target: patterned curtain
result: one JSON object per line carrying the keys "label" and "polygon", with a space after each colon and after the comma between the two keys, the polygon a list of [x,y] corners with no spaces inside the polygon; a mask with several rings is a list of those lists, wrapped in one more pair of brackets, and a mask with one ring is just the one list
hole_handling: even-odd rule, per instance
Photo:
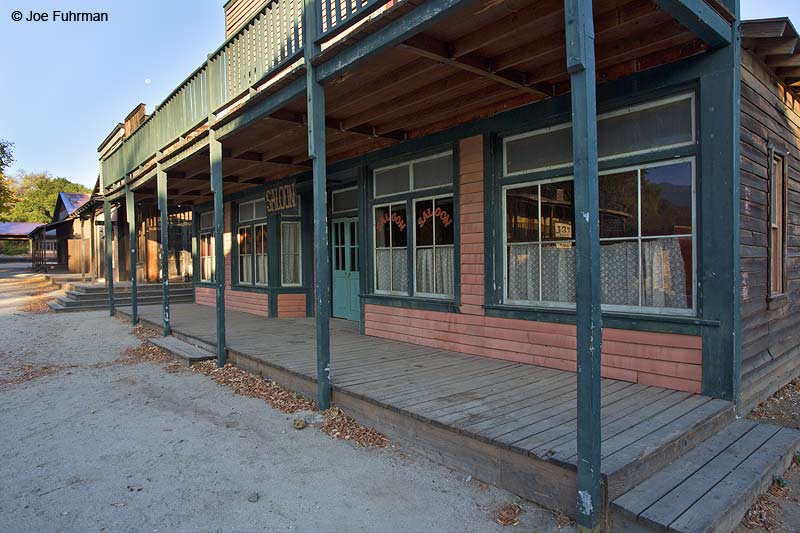
{"label": "patterned curtain", "polygon": [[642,242],[642,248],[644,272],[643,305],[652,307],[675,308],[690,308],[691,306],[686,295],[691,294],[687,281],[686,273],[687,269],[681,249],[679,239],[670,238]]}
{"label": "patterned curtain", "polygon": [[530,301],[539,301],[539,244],[508,244],[508,296],[509,300]]}

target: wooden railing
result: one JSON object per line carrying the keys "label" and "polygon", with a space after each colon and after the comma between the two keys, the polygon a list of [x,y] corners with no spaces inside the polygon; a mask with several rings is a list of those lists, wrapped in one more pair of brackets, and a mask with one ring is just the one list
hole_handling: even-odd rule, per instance
{"label": "wooden railing", "polygon": [[[118,148],[102,161],[103,189],[107,188],[119,182],[181,137],[208,122],[209,117],[261,84],[268,78],[303,56],[303,0],[272,0],[256,13],[233,34],[175,89],[133,133],[125,139]],[[387,0],[318,0],[320,25],[315,29],[318,41],[330,39],[387,4]]]}

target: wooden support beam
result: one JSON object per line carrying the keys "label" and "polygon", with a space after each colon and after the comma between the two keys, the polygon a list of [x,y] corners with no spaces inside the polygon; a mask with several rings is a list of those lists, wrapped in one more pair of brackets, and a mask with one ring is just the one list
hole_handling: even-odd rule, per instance
{"label": "wooden support beam", "polygon": [[105,271],[106,285],[108,289],[109,299],[109,312],[110,316],[115,316],[114,299],[113,272],[113,229],[111,221],[111,212],[109,199],[105,198],[103,203],[104,215],[104,228],[105,252]]}
{"label": "wooden support beam", "polygon": [[719,48],[731,44],[733,37],[732,25],[721,15],[711,7],[703,0],[653,0],[656,5],[669,14],[677,21],[713,48]]}
{"label": "wooden support beam", "polygon": [[507,69],[499,73],[490,60],[473,53],[466,54],[458,58],[454,57],[449,44],[425,35],[419,34],[405,41],[400,47],[411,51],[423,57],[467,71],[521,91],[545,97],[553,96],[553,88],[548,85],[533,83],[529,82],[526,74],[512,69]]}
{"label": "wooden support beam", "polygon": [[162,308],[162,318],[163,336],[169,336],[171,332],[169,294],[169,238],[168,189],[168,176],[167,172],[163,170],[161,163],[157,163],[157,188],[159,219],[161,238],[161,258]]}
{"label": "wooden support beam", "polygon": [[215,267],[214,276],[216,292],[215,308],[216,316],[216,344],[217,366],[222,367],[227,363],[225,320],[225,276],[224,253],[224,216],[222,143],[216,139],[216,132],[212,129],[209,136],[210,162],[210,185],[213,196],[214,230],[214,238],[215,254],[214,261]]}
{"label": "wooden support beam", "polygon": [[579,531],[600,531],[599,521],[603,506],[601,487],[601,365],[602,323],[600,293],[599,194],[594,32],[591,0],[565,0],[566,66],[571,83],[572,125],[574,173],[574,216],[576,252],[576,323],[577,345],[577,478],[576,513]]}
{"label": "wooden support beam", "polygon": [[319,410],[329,409],[331,402],[330,359],[331,275],[328,242],[327,185],[325,91],[318,77],[317,67],[313,65],[311,60],[319,54],[320,48],[316,41],[319,25],[316,0],[304,0],[304,51],[307,69],[306,76],[308,119],[308,154],[313,166],[314,267],[315,273],[314,282],[317,370],[318,395],[317,400]]}
{"label": "wooden support beam", "polygon": [[136,240],[135,196],[129,185],[125,185],[125,194],[126,216],[129,233],[130,271],[131,315],[131,324],[135,326],[138,322],[138,307],[137,290],[136,267],[137,260],[136,245]]}

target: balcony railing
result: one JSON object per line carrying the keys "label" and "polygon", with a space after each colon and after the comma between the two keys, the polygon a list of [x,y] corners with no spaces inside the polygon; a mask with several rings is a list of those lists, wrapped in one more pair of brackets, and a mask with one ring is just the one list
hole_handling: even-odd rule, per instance
{"label": "balcony railing", "polygon": [[[206,123],[210,115],[224,108],[303,55],[302,14],[304,0],[274,0],[267,4],[215,51],[171,93],[137,129],[108,157],[102,161],[103,188],[118,182],[139,167],[151,161],[156,154],[183,136]],[[333,12],[333,19],[327,19],[323,26],[326,35],[331,35],[333,31],[352,25],[359,17],[359,10],[371,10],[375,1],[356,0],[335,3],[327,0],[319,4],[322,11]],[[323,28],[318,28],[319,36],[323,38]]]}

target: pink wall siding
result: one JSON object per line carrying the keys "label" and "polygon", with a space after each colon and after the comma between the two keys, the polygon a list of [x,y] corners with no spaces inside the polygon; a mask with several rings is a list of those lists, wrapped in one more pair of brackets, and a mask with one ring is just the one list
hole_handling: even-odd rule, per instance
{"label": "pink wall siding", "polygon": [[278,317],[287,318],[298,318],[306,316],[306,298],[305,294],[278,294]]}
{"label": "pink wall siding", "polygon": [[[460,199],[461,285],[462,297],[460,314],[406,309],[369,304],[365,306],[365,332],[369,335],[414,343],[431,347],[573,371],[576,367],[576,349],[575,326],[571,325],[489,317],[483,316],[484,290],[483,183],[482,138],[475,137],[460,141]],[[602,373],[605,377],[693,392],[701,392],[702,338],[694,336],[604,328],[603,337]]]}

